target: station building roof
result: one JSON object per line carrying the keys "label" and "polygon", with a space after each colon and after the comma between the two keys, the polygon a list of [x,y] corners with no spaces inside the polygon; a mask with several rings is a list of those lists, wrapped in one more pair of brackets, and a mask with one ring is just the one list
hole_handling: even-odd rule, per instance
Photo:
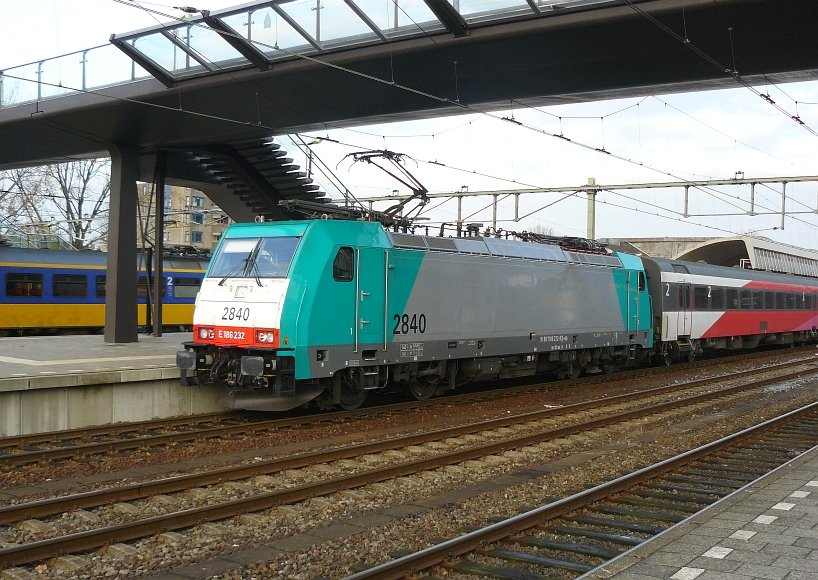
{"label": "station building roof", "polygon": [[692,262],[702,262],[714,265],[761,270],[814,277],[818,278],[818,251],[801,248],[777,242],[764,237],[744,236],[737,236],[726,238],[645,238],[607,239],[599,241],[623,251],[655,257],[663,257]]}
{"label": "station building roof", "polygon": [[746,236],[739,236],[731,238],[723,238],[707,241],[676,256],[676,259],[695,262],[700,261],[712,264],[747,268],[814,277],[818,277],[818,251],[801,248],[780,243],[765,238]]}

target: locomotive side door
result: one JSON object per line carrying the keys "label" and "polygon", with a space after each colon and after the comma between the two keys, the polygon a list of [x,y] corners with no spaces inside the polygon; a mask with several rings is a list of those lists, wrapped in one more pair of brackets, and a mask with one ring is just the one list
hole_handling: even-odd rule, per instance
{"label": "locomotive side door", "polygon": [[688,336],[691,334],[692,322],[691,299],[691,284],[686,282],[682,282],[677,285],[678,296],[677,299],[678,308],[677,329],[677,336]]}
{"label": "locomotive side door", "polygon": [[[386,253],[382,248],[364,248],[356,248],[357,257],[356,264],[356,346],[359,350],[370,351],[377,348],[385,349],[387,336],[385,332],[386,327],[385,314],[386,290],[387,283],[386,276],[387,272]],[[374,353],[366,352],[372,354],[374,359]]]}

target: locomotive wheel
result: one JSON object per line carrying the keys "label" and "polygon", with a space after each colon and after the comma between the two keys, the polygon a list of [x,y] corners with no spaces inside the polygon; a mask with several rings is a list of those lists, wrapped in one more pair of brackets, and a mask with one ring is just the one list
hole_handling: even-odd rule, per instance
{"label": "locomotive wheel", "polygon": [[351,386],[345,383],[341,388],[341,392],[339,406],[341,409],[349,411],[360,408],[366,400],[368,394],[365,390]]}
{"label": "locomotive wheel", "polygon": [[619,365],[612,363],[604,363],[600,366],[604,374],[610,374],[618,371],[619,369]]}
{"label": "locomotive wheel", "polygon": [[561,380],[567,379],[572,380],[577,378],[581,375],[582,371],[582,367],[578,364],[570,364],[568,367],[558,372],[557,377]]}
{"label": "locomotive wheel", "polygon": [[412,381],[407,384],[407,390],[411,397],[412,397],[416,400],[426,400],[431,398],[436,392],[436,384],[430,383],[422,380],[420,381]]}
{"label": "locomotive wheel", "polygon": [[335,377],[336,400],[337,404],[341,409],[349,411],[360,408],[366,400],[368,395],[368,391],[364,390],[347,376],[343,376],[337,373]]}

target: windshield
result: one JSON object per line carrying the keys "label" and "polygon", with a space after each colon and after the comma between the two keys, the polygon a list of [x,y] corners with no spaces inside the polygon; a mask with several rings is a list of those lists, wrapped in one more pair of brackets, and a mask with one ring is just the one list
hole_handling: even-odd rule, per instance
{"label": "windshield", "polygon": [[300,238],[296,237],[274,237],[270,238],[253,238],[225,239],[214,256],[207,277],[228,278],[232,277],[283,278],[287,275],[292,258]]}

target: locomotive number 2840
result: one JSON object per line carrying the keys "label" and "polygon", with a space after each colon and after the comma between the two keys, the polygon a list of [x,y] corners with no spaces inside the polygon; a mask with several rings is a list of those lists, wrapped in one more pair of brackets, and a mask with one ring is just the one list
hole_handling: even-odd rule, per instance
{"label": "locomotive number 2840", "polygon": [[250,314],[250,309],[248,308],[224,307],[223,311],[222,320],[242,320],[246,321],[249,320]]}
{"label": "locomotive number 2840", "polygon": [[422,313],[418,314],[414,313],[410,315],[406,313],[402,314],[394,314],[393,319],[395,323],[393,334],[412,334],[425,333],[426,327],[426,315]]}

